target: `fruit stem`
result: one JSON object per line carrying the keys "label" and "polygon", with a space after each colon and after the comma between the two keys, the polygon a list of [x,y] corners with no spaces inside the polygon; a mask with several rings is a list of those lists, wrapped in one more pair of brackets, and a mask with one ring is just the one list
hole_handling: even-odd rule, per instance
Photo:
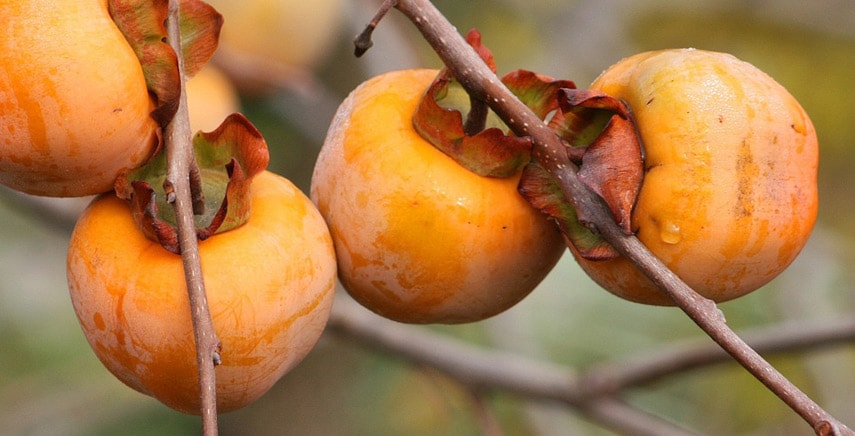
{"label": "fruit stem", "polygon": [[189,184],[191,192],[191,198],[193,214],[196,215],[204,215],[206,206],[204,193],[202,187],[202,179],[200,170],[195,158],[190,161],[189,176]]}
{"label": "fruit stem", "polygon": [[217,422],[215,366],[220,362],[220,342],[215,333],[208,305],[202,271],[194,218],[194,208],[198,208],[199,194],[202,190],[200,176],[193,149],[187,104],[183,59],[181,55],[180,14],[179,0],[169,0],[169,14],[167,20],[168,39],[170,45],[177,54],[181,89],[178,110],[173,119],[166,126],[164,136],[168,168],[164,188],[176,214],[178,236],[191,312],[197,355],[198,379],[200,388],[201,410],[204,436],[214,436],[218,433]]}
{"label": "fruit stem", "polygon": [[849,429],[824,410],[786,378],[730,329],[720,311],[714,302],[701,296],[687,285],[650,252],[634,235],[626,235],[616,223],[603,202],[577,178],[578,167],[570,161],[559,137],[508,90],[435,6],[429,0],[398,0],[395,7],[411,21],[458,80],[473,97],[485,101],[518,136],[530,136],[533,142],[533,155],[558,181],[566,198],[576,210],[581,222],[591,227],[593,231],[601,233],[607,241],[665,291],[688,316],[739,363],[786,403],[819,433],[834,434],[853,434]]}
{"label": "fruit stem", "polygon": [[470,95],[470,108],[463,126],[464,133],[469,136],[473,136],[485,129],[487,117],[489,111],[489,107],[485,102]]}
{"label": "fruit stem", "polygon": [[356,57],[360,57],[373,46],[372,35],[374,31],[379,23],[392,7],[396,6],[397,2],[396,0],[384,0],[371,22],[360,32],[354,40],[354,54]]}

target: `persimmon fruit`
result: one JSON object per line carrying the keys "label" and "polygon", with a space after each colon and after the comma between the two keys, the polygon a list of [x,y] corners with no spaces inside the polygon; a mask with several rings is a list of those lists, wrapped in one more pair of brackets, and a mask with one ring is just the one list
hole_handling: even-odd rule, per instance
{"label": "persimmon fruit", "polygon": [[[298,364],[317,342],[329,316],[334,293],[336,268],[332,242],[324,221],[309,199],[285,178],[264,171],[253,179],[251,190],[251,215],[242,226],[214,235],[198,244],[214,328],[222,343],[222,363],[216,369],[218,411],[225,412],[245,406],[265,393],[282,375]],[[133,389],[154,397],[174,409],[188,413],[199,413],[199,393],[193,329],[181,258],[145,237],[135,224],[127,204],[112,194],[104,194],[92,202],[77,224],[71,238],[68,256],[68,280],[73,305],[87,339],[99,359],[118,378]]]}
{"label": "persimmon fruit", "polygon": [[[754,291],[774,278],[791,263],[808,240],[817,216],[817,182],[818,146],[816,132],[806,112],[788,91],[759,69],[728,54],[691,49],[676,49],[641,53],[622,60],[606,70],[590,86],[625,101],[632,110],[645,151],[643,183],[631,218],[632,228],[643,243],[674,272],[699,293],[716,301],[726,301]],[[622,256],[608,261],[588,261],[573,250],[583,269],[601,286],[624,299],[650,304],[671,305],[671,300]]]}
{"label": "persimmon fruit", "polygon": [[406,70],[386,73],[369,80],[355,89],[338,108],[315,166],[310,194],[329,226],[338,259],[339,277],[345,289],[361,304],[386,318],[409,323],[460,323],[480,320],[504,311],[528,295],[555,265],[565,248],[559,231],[545,216],[528,204],[517,191],[520,174],[506,178],[490,178],[476,175],[433,146],[416,132],[411,121],[419,101],[439,71],[433,70]]}
{"label": "persimmon fruit", "polygon": [[[253,0],[238,2],[230,0],[212,0],[207,2],[215,7],[225,18],[225,24],[221,32],[220,46],[225,54],[236,54],[250,57],[260,62],[269,62],[271,66],[309,69],[317,65],[330,50],[338,35],[344,16],[345,0]],[[228,62],[241,62],[241,56],[230,58]]]}
{"label": "persimmon fruit", "polygon": [[187,104],[190,119],[191,129],[194,132],[201,130],[207,132],[216,129],[228,115],[240,111],[240,99],[237,90],[229,78],[216,66],[208,64],[189,80],[186,82]]}
{"label": "persimmon fruit", "polygon": [[153,107],[139,61],[130,46],[109,15],[106,0],[62,1],[27,0],[5,3],[0,8],[0,19],[4,24],[4,32],[0,39],[0,51],[3,55],[0,65],[0,183],[27,193],[46,196],[81,196],[110,191],[118,172],[142,164],[156,148],[156,123],[150,115]]}

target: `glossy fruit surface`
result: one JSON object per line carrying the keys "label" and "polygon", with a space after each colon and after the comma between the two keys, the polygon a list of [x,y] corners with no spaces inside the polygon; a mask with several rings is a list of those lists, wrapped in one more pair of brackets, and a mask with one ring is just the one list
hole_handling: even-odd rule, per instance
{"label": "glossy fruit surface", "polygon": [[[750,292],[769,282],[791,263],[808,239],[817,215],[817,179],[818,149],[816,133],[810,119],[795,99],[780,85],[757,68],[728,54],[689,49],[641,53],[620,61],[595,80],[591,87],[626,101],[633,112],[645,151],[645,177],[632,216],[632,227],[643,243],[679,276],[702,295],[717,301],[729,300]],[[591,277],[608,290],[626,299],[651,304],[671,304],[671,300],[623,258],[603,262],[579,261]]]}
{"label": "glossy fruit surface", "polygon": [[[199,248],[209,304],[216,332],[222,343],[222,364],[216,368],[218,411],[225,412],[245,406],[265,393],[282,375],[300,362],[318,341],[329,315],[334,294],[335,259],[327,227],[309,199],[287,180],[267,171],[254,178],[252,186],[252,213],[245,225],[200,242]],[[68,278],[72,302],[85,335],[99,359],[117,378],[136,390],[154,397],[173,408],[188,413],[199,413],[198,387],[194,338],[181,258],[144,237],[136,226],[126,203],[107,193],[94,201],[82,216],[73,233],[68,253]]]}
{"label": "glossy fruit surface", "polygon": [[367,81],[351,93],[336,114],[313,173],[311,195],[329,225],[339,263],[339,277],[347,291],[364,306],[388,318],[408,323],[456,323],[477,321],[506,310],[529,294],[557,262],[565,248],[557,228],[523,199],[516,190],[520,174],[504,179],[480,177],[462,167],[414,132],[412,119],[416,106],[438,71],[432,70],[409,70],[388,73]]}
{"label": "glossy fruit surface", "polygon": [[28,0],[3,3],[0,7],[0,20],[5,28],[0,40],[0,130],[0,183],[27,193],[51,196],[81,196],[109,191],[120,170],[136,167],[147,159],[155,147],[156,122],[149,116],[152,106],[140,64],[133,51],[107,13],[107,0],[59,1]]}

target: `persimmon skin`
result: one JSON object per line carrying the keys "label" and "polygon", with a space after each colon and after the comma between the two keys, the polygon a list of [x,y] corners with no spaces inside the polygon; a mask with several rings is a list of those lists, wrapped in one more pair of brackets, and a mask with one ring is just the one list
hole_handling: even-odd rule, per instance
{"label": "persimmon skin", "polygon": [[4,31],[0,38],[0,50],[3,54],[0,64],[0,183],[17,190],[36,195],[66,197],[90,195],[110,191],[118,173],[124,169],[136,167],[147,160],[156,147],[156,123],[149,115],[153,107],[139,61],[107,12],[107,0],[67,0],[59,1],[28,0],[4,3],[0,8],[0,22],[4,22]]}
{"label": "persimmon skin", "polygon": [[464,168],[423,139],[412,127],[412,118],[418,101],[438,72],[434,70],[409,70],[386,73],[361,84],[341,105],[333,121],[315,167],[310,194],[330,227],[339,262],[339,278],[348,292],[361,304],[384,317],[407,323],[461,323],[481,320],[506,310],[528,295],[556,263],[566,248],[556,226],[528,204],[517,191],[519,175],[503,179],[481,177]]}
{"label": "persimmon skin", "polygon": [[[300,362],[314,346],[327,323],[334,295],[336,266],[332,243],[326,225],[310,200],[287,180],[267,171],[256,176],[252,185],[252,212],[244,226],[213,236],[199,244],[203,274],[214,327],[222,345],[222,364],[216,368],[218,412],[227,412],[248,405],[267,391],[281,376]],[[135,225],[127,205],[113,195],[105,194],[95,199],[80,219],[71,237],[68,259],[68,278],[72,302],[83,330],[96,355],[113,374],[131,388],[154,397],[170,407],[186,413],[199,414],[199,399],[194,338],[181,257],[166,251],[160,245],[145,238]]]}
{"label": "persimmon skin", "polygon": [[[591,87],[626,101],[634,114],[645,151],[645,177],[632,216],[632,227],[641,241],[674,272],[699,293],[719,303],[742,296],[769,282],[791,263],[806,243],[816,220],[818,202],[817,185],[818,145],[815,129],[805,111],[783,87],[759,69],[728,54],[690,49],[644,52],[618,62],[596,78]],[[601,286],[624,299],[648,304],[673,305],[672,301],[623,257],[600,263],[582,259],[574,252],[584,270]]]}

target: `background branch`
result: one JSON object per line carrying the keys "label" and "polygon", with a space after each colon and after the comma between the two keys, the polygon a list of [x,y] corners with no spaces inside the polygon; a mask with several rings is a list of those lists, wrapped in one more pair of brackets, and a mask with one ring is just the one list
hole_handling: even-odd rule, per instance
{"label": "background branch", "polygon": [[[614,396],[623,395],[629,389],[684,372],[734,361],[716,344],[696,341],[663,346],[637,357],[622,357],[620,361],[599,363],[584,371],[575,371],[563,365],[524,357],[516,354],[479,347],[433,333],[422,328],[393,322],[373,314],[345,296],[341,296],[334,306],[327,330],[334,335],[418,365],[426,365],[443,372],[476,391],[499,389],[540,401],[554,401],[570,406],[591,420],[620,431],[635,434],[684,434],[687,430],[621,402]],[[746,332],[744,336],[757,351],[771,355],[821,349],[855,342],[855,320],[846,318],[804,325],[800,323],[780,324]]]}
{"label": "background branch", "polygon": [[[613,362],[606,362],[594,365],[586,371],[581,382],[591,395],[604,395],[615,394],[628,388],[644,385],[684,372],[700,369],[713,365],[733,362],[732,357],[719,347],[704,341],[690,341],[672,344],[652,350],[644,355]],[[767,356],[798,352],[802,353],[837,346],[855,344],[855,319],[848,318],[809,323],[801,322],[781,323],[745,332],[741,335],[754,350]]]}
{"label": "background branch", "polygon": [[579,379],[574,372],[560,365],[530,359],[510,353],[472,346],[437,334],[429,333],[418,327],[399,324],[374,315],[349,298],[344,297],[337,300],[327,330],[340,337],[356,340],[363,345],[382,351],[415,364],[426,365],[441,371],[477,392],[493,389],[501,389],[518,395],[543,401],[556,401],[571,406],[590,419],[621,432],[644,435],[678,435],[690,432],[669,422],[629,406],[611,397],[590,397],[579,384]]}

